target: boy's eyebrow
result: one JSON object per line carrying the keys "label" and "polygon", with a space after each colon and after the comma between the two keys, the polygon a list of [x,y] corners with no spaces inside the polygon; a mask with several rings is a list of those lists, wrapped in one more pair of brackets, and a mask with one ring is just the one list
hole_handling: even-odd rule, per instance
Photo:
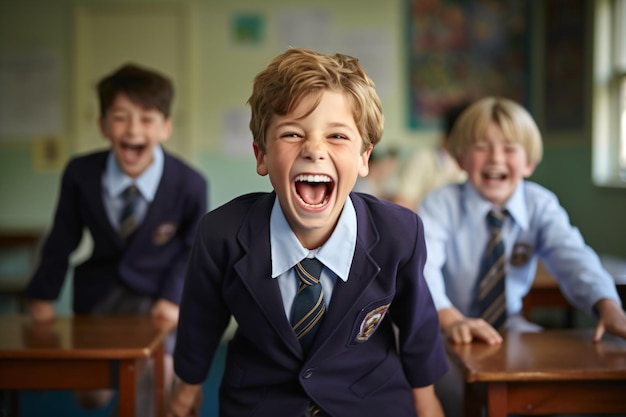
{"label": "boy's eyebrow", "polygon": [[329,124],[329,127],[333,127],[346,128],[352,130],[353,130],[353,127],[345,123],[338,122],[334,122]]}
{"label": "boy's eyebrow", "polygon": [[284,120],[279,122],[275,124],[276,129],[277,128],[294,125],[297,125],[298,123],[297,119],[291,119],[287,120]]}
{"label": "boy's eyebrow", "polygon": [[[289,119],[291,120],[286,120],[279,122],[275,125],[275,128],[278,128],[294,126],[300,126],[299,119]],[[353,128],[348,124],[340,122],[331,122],[326,125],[325,128],[342,128],[347,129],[353,131],[358,131],[358,129]]]}

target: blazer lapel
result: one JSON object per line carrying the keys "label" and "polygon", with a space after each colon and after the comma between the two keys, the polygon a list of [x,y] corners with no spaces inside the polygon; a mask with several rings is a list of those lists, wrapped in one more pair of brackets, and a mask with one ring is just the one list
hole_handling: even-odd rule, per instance
{"label": "blazer lapel", "polygon": [[333,292],[329,308],[314,342],[311,352],[314,352],[324,347],[325,343],[331,339],[337,330],[341,327],[340,324],[350,316],[349,312],[353,309],[355,303],[370,284],[376,277],[381,268],[369,255],[373,247],[377,244],[379,237],[375,224],[371,220],[366,207],[359,198],[351,194],[352,199],[357,215],[357,243],[347,283],[337,279]]}
{"label": "blazer lapel", "polygon": [[255,300],[257,305],[274,329],[282,338],[289,349],[298,356],[302,356],[302,350],[291,326],[285,316],[281,293],[276,279],[271,279],[271,263],[269,218],[276,194],[272,192],[263,198],[250,210],[251,214],[238,234],[238,239],[245,252],[244,256],[235,264],[234,268],[252,296]]}
{"label": "blazer lapel", "polygon": [[[164,209],[169,206],[168,201],[176,196],[177,191],[175,183],[177,185],[179,172],[176,168],[176,164],[170,164],[169,160],[170,158],[168,154],[164,152],[164,163],[162,175],[157,188],[153,201],[149,204],[148,209],[143,220],[134,233],[134,235],[152,234],[158,226],[159,220],[163,215]],[[132,246],[134,241],[138,241],[142,246],[146,242],[152,241],[152,237],[135,239],[136,235],[130,238],[129,244]]]}
{"label": "blazer lapel", "polygon": [[332,339],[337,329],[346,327],[341,326],[342,322],[352,315],[348,314],[353,310],[355,303],[377,275],[380,269],[367,253],[362,247],[357,246],[351,270],[348,281],[337,280],[332,296],[329,308],[313,345],[312,351],[323,348],[326,342]]}
{"label": "blazer lapel", "polygon": [[102,176],[106,166],[106,161],[109,151],[105,151],[95,155],[97,159],[93,165],[95,169],[86,174],[85,183],[86,184],[84,192],[91,197],[85,199],[90,208],[93,213],[93,221],[98,224],[107,235],[121,247],[123,245],[123,241],[121,237],[110,221],[105,209],[103,200]]}

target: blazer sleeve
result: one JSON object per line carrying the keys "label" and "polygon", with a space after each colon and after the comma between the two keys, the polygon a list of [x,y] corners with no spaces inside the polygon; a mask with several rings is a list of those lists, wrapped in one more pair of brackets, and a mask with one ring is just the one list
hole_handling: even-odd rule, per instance
{"label": "blazer sleeve", "polygon": [[399,331],[399,347],[406,376],[412,387],[419,387],[432,384],[447,372],[448,368],[444,352],[438,317],[431,294],[424,278],[423,272],[426,259],[426,248],[424,238],[424,228],[421,219],[415,215],[417,232],[413,241],[412,255],[406,263],[398,267],[398,295],[394,303],[398,305],[403,313],[399,315],[392,312]]}
{"label": "blazer sleeve", "polygon": [[46,300],[54,300],[58,297],[67,273],[70,255],[80,242],[84,223],[80,209],[80,188],[78,182],[80,176],[76,161],[71,161],[64,172],[61,183],[61,189],[51,230],[42,247],[38,266],[32,279],[28,285],[26,291],[27,297]]}

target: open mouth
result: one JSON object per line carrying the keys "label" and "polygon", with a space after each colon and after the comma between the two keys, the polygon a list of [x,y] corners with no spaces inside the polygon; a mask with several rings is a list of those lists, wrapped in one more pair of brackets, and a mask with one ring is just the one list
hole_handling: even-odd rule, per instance
{"label": "open mouth", "polygon": [[141,156],[143,152],[147,146],[144,144],[137,144],[121,143],[120,146],[121,154],[124,159],[127,163],[133,163],[137,161]]}
{"label": "open mouth", "polygon": [[122,142],[121,147],[124,151],[135,152],[139,153],[145,149],[145,145],[143,144],[133,144],[123,143]]}
{"label": "open mouth", "polygon": [[485,180],[504,180],[507,178],[507,174],[503,173],[499,173],[491,172],[489,173],[483,173],[482,175]]}
{"label": "open mouth", "polygon": [[316,175],[312,174],[306,175],[298,175],[295,180],[295,189],[302,203],[307,207],[316,208],[322,207],[328,203],[334,184],[331,177],[324,175]]}

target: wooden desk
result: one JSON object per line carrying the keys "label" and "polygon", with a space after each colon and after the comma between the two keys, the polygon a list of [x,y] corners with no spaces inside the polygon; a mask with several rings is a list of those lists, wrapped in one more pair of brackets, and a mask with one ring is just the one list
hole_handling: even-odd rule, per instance
{"label": "wooden desk", "polygon": [[486,405],[487,417],[506,417],[507,413],[526,415],[573,414],[626,414],[626,341],[612,336],[605,336],[599,344],[592,344],[593,329],[579,330],[550,330],[539,333],[511,333],[506,335],[502,345],[491,346],[478,342],[466,345],[456,345],[446,342],[446,348],[453,361],[460,367],[465,379],[465,399],[464,404],[466,417],[480,416],[480,405]]}
{"label": "wooden desk", "polygon": [[132,417],[135,412],[135,390],[138,371],[144,361],[154,357],[156,416],[163,416],[165,411],[163,394],[164,382],[164,340],[175,325],[168,323],[156,323],[150,317],[136,316],[89,316],[59,317],[52,323],[44,325],[34,324],[29,317],[21,315],[0,315],[0,390],[67,390],[113,388],[118,390],[118,417]]}

